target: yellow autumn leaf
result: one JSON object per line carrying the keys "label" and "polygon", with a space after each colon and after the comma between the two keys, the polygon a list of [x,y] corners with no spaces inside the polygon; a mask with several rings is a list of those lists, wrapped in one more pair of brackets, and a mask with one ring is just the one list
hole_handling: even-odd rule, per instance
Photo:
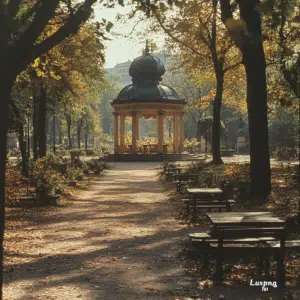
{"label": "yellow autumn leaf", "polygon": [[36,71],[37,76],[40,77],[45,77],[45,74],[42,70],[38,69]]}
{"label": "yellow autumn leaf", "polygon": [[60,80],[61,78],[61,76],[57,75],[52,71],[50,71],[50,77],[54,79],[55,80]]}

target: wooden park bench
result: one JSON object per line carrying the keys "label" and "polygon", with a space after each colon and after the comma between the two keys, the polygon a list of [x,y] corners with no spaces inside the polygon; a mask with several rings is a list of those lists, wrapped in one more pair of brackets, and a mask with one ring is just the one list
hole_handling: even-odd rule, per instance
{"label": "wooden park bench", "polygon": [[[264,272],[268,277],[269,271],[269,259],[272,255],[277,262],[277,280],[279,285],[285,286],[285,268],[284,261],[285,251],[289,249],[300,250],[300,240],[286,241],[286,234],[284,226],[284,221],[272,216],[268,213],[253,213],[219,213],[209,214],[211,220],[215,222],[210,232],[202,233],[194,233],[189,235],[193,244],[197,246],[197,252],[204,254],[204,267],[208,266],[208,256],[217,261],[216,270],[216,279],[221,281],[223,277],[223,261],[239,258],[247,258],[260,257],[259,264],[264,267]],[[230,220],[231,216],[233,219],[232,223]],[[227,220],[223,219],[227,216]]]}
{"label": "wooden park bench", "polygon": [[216,210],[220,211],[224,210],[227,211],[231,211],[231,207],[235,202],[235,200],[229,198],[225,195],[224,191],[218,188],[196,188],[194,189],[187,189],[187,191],[189,198],[185,199],[182,199],[183,204],[185,205],[186,211],[188,215],[193,215],[194,218],[196,218],[197,214],[200,210],[209,210],[207,211]]}
{"label": "wooden park bench", "polygon": [[224,148],[222,149],[220,149],[220,155],[226,157],[224,156],[229,157],[233,157],[235,153],[235,150],[234,149]]}
{"label": "wooden park bench", "polygon": [[183,170],[183,168],[181,168],[178,166],[164,166],[163,169],[162,174],[167,178],[171,178],[176,174],[180,174]]}
{"label": "wooden park bench", "polygon": [[174,179],[173,183],[177,184],[176,185],[176,191],[178,194],[182,194],[183,192],[183,187],[187,185],[192,183],[196,183],[198,180],[199,175],[198,174],[184,173],[180,173],[176,174],[173,174]]}
{"label": "wooden park bench", "polygon": [[202,210],[210,211],[212,210],[216,210],[220,211],[224,210],[229,213],[232,209],[231,207],[237,202],[235,200],[231,199],[224,198],[219,196],[220,198],[216,197],[208,198],[191,198],[181,199],[186,209],[186,213],[189,215],[193,215],[195,217],[197,216],[199,211]]}

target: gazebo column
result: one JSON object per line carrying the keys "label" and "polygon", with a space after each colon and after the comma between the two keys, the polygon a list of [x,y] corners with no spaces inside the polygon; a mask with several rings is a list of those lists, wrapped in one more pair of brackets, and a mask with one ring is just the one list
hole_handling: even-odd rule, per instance
{"label": "gazebo column", "polygon": [[119,114],[116,112],[113,113],[114,117],[114,153],[117,154],[118,154],[119,150],[119,133],[118,118]]}
{"label": "gazebo column", "polygon": [[125,142],[124,144],[125,136],[125,117],[124,113],[121,113],[120,116],[120,153],[124,153],[124,148]]}
{"label": "gazebo column", "polygon": [[176,153],[177,153],[179,149],[178,148],[178,114],[176,113],[174,113],[173,120],[173,152]]}
{"label": "gazebo column", "polygon": [[164,135],[164,112],[160,111],[158,111],[157,114],[157,123],[158,141],[158,151],[159,153],[163,153],[163,149]]}
{"label": "gazebo column", "polygon": [[137,153],[137,144],[136,146],[137,138],[137,116],[136,112],[132,112],[132,153],[135,154]]}
{"label": "gazebo column", "polygon": [[139,140],[139,123],[140,117],[137,113],[136,118],[136,140]]}
{"label": "gazebo column", "polygon": [[180,120],[179,118],[179,124],[180,128],[179,132],[180,136],[179,147],[179,152],[181,153],[183,152],[184,134],[184,121],[183,116],[184,118],[184,114],[182,111],[179,116]]}

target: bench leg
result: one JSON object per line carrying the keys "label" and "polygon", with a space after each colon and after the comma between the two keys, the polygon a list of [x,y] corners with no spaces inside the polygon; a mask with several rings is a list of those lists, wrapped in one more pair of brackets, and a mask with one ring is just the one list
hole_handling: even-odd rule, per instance
{"label": "bench leg", "polygon": [[190,203],[189,205],[188,201],[186,205],[188,206],[186,206],[187,214],[190,215]]}
{"label": "bench leg", "polygon": [[193,207],[193,216],[194,220],[196,220],[197,214],[196,202]]}
{"label": "bench leg", "polygon": [[179,188],[179,192],[182,196],[183,192],[183,185],[180,185]]}
{"label": "bench leg", "polygon": [[221,257],[219,255],[216,262],[216,281],[218,282],[222,282],[223,278],[223,262]]}
{"label": "bench leg", "polygon": [[210,244],[204,241],[201,244],[202,249],[203,247],[203,263],[202,268],[205,270],[207,270],[209,265],[208,252],[209,252]]}
{"label": "bench leg", "polygon": [[261,255],[259,255],[256,259],[256,267],[259,275],[262,275],[263,271],[264,263],[264,257],[262,253]]}
{"label": "bench leg", "polygon": [[264,272],[265,276],[269,277],[270,273],[269,275],[270,260],[268,256],[266,256],[264,262]]}
{"label": "bench leg", "polygon": [[277,281],[280,287],[285,287],[285,270],[284,257],[284,253],[282,252],[277,255]]}
{"label": "bench leg", "polygon": [[209,264],[208,253],[206,253],[208,252],[204,253],[203,258],[203,266],[202,266],[204,270],[207,270],[209,266]]}
{"label": "bench leg", "polygon": [[258,256],[257,267],[258,271],[260,275],[264,274],[265,276],[269,276],[269,269],[270,263],[268,254],[263,252]]}

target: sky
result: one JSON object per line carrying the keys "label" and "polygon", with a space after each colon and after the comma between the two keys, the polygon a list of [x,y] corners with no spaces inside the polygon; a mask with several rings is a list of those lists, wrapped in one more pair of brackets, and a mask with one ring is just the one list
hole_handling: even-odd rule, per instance
{"label": "sky", "polygon": [[[125,62],[133,59],[141,55],[142,51],[145,47],[146,39],[150,36],[146,34],[140,37],[133,34],[128,38],[128,37],[121,36],[116,34],[117,33],[124,35],[128,35],[132,30],[135,24],[135,21],[126,19],[126,21],[124,22],[117,21],[116,18],[118,13],[123,15],[130,12],[130,7],[128,6],[123,7],[117,4],[115,8],[104,8],[99,5],[95,6],[95,17],[98,22],[103,18],[113,23],[114,25],[109,36],[112,40],[110,41],[105,41],[106,51],[106,59],[105,68],[110,68],[114,67],[118,63]],[[154,37],[156,43],[159,47],[163,46],[164,40],[163,36],[158,35]],[[140,23],[136,28],[139,32],[147,29],[147,22]]]}

